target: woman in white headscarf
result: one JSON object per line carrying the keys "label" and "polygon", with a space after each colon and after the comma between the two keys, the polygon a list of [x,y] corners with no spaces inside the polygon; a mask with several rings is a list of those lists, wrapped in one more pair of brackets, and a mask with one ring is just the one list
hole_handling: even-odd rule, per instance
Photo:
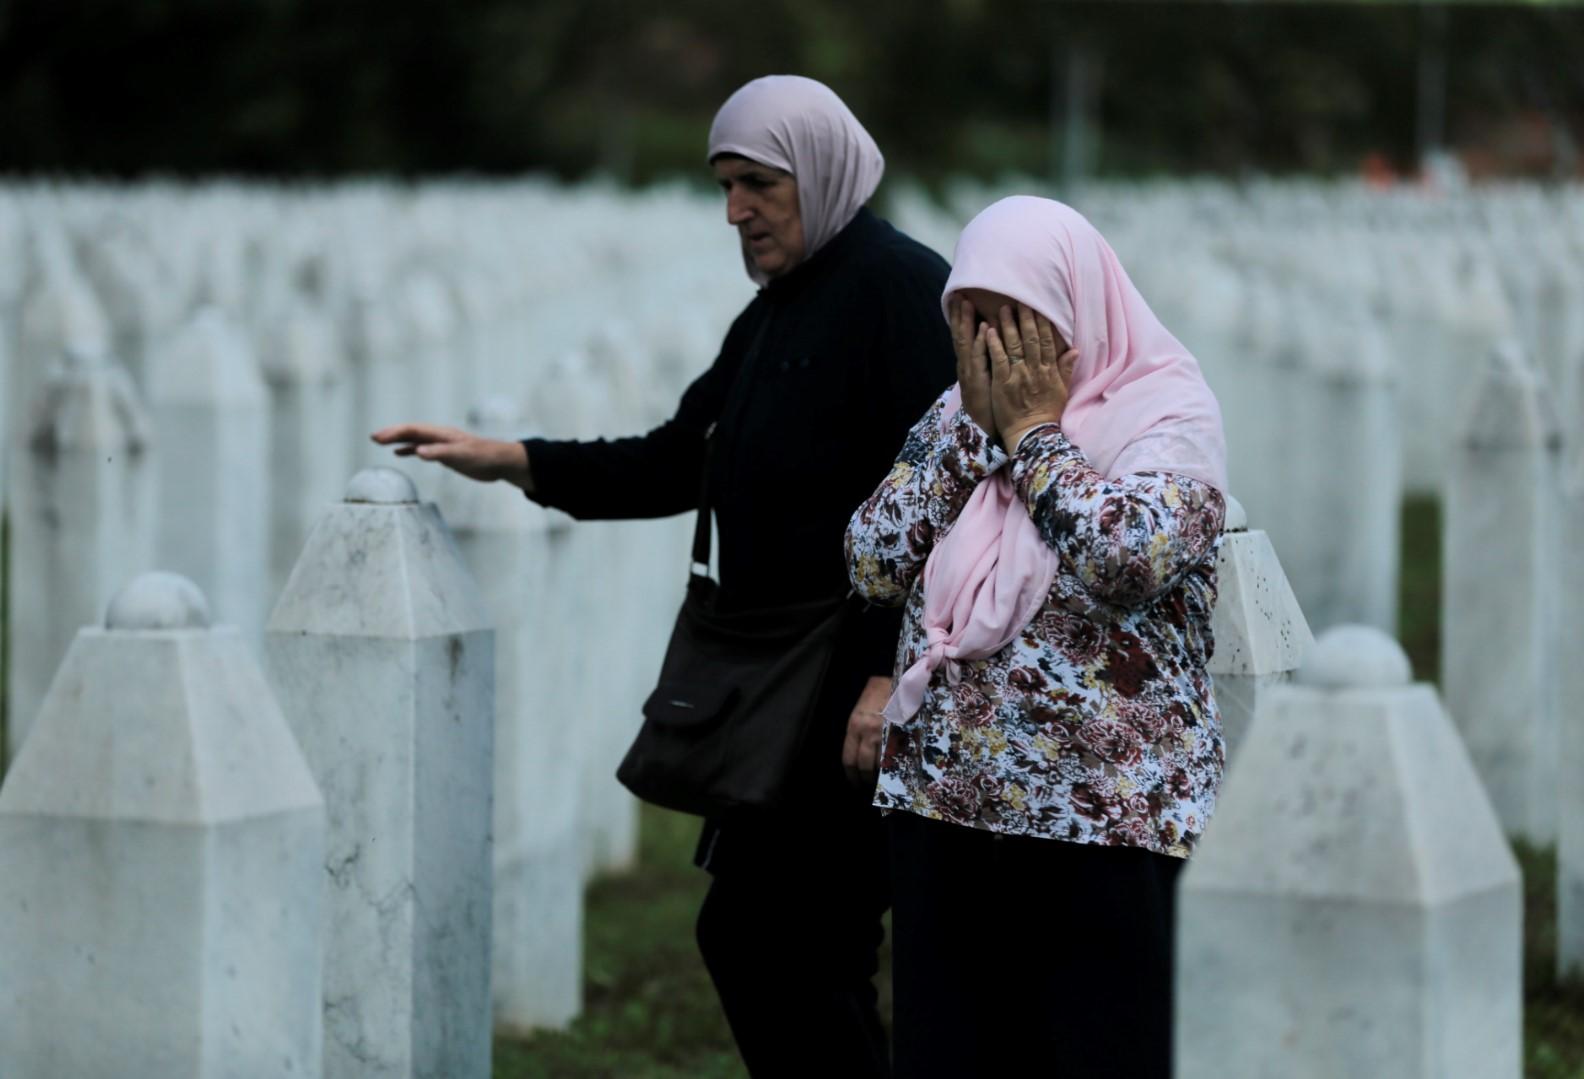
{"label": "woman in white headscarf", "polygon": [[[866,131],[832,90],[806,77],[774,76],[751,81],[730,97],[712,124],[707,155],[757,293],[730,328],[714,363],[686,390],[674,417],[646,435],[607,441],[493,441],[452,429],[408,424],[375,433],[375,439],[482,481],[508,480],[536,501],[583,519],[659,517],[695,509],[705,467],[717,520],[721,598],[751,609],[840,597],[848,588],[841,541],[849,516],[882,479],[913,420],[954,378],[953,344],[936,306],[949,271],[945,261],[864,208],[883,174],[883,157]],[[883,830],[871,804],[877,746],[900,626],[900,612],[874,608],[852,618],[825,684],[787,803],[775,812],[737,813],[706,821],[696,861],[714,875],[698,924],[699,945],[749,1070],[759,1075],[885,1075],[888,1055],[872,983],[888,894]]]}

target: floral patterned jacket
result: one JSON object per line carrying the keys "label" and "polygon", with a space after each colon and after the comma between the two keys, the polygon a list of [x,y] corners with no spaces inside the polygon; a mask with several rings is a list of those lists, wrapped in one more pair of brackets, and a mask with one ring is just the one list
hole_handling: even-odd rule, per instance
{"label": "floral patterned jacket", "polygon": [[914,426],[890,475],[854,515],[845,534],[849,573],[858,592],[873,603],[906,606],[895,671],[900,676],[923,652],[921,569],[934,544],[948,532],[979,481],[1011,463],[1011,480],[1046,542],[1059,554],[1059,568],[1047,601],[1023,633],[993,657],[962,663],[956,686],[937,670],[917,715],[884,731],[876,805],[971,827],[1078,842],[1132,846],[1186,858],[1211,814],[1224,762],[1224,746],[1206,662],[1213,648],[1209,625],[1216,594],[1215,561],[1225,514],[1224,498],[1213,486],[1183,475],[1141,471],[1110,481],[1095,471],[1054,423],[1029,432],[1010,459],[962,409],[943,426],[944,394]]}

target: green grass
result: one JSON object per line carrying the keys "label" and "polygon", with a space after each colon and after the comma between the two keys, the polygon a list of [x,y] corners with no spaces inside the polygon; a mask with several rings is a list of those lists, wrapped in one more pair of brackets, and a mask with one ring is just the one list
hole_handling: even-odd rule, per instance
{"label": "green grass", "polygon": [[694,943],[693,924],[708,881],[707,875],[690,864],[698,819],[645,806],[641,818],[639,869],[628,875],[597,880],[588,891],[586,908],[584,1013],[566,1033],[542,1033],[525,1042],[496,1040],[494,1079],[569,1079],[573,1077],[625,1079],[736,1079],[745,1075]]}
{"label": "green grass", "polygon": [[1403,504],[1401,522],[1401,571],[1399,583],[1399,601],[1398,638],[1408,656],[1416,679],[1440,684],[1440,627],[1441,549],[1441,507],[1437,498],[1411,495]]}
{"label": "green grass", "polygon": [[[695,819],[645,807],[642,814],[640,864],[630,876],[597,882],[589,891],[587,913],[585,1014],[565,1033],[544,1033],[524,1042],[497,1041],[494,1079],[618,1079],[712,1079],[744,1076],[693,941],[693,922],[708,879],[690,864],[697,824]],[[1554,852],[1518,848],[1525,889],[1525,1074],[1528,1079],[1584,1079],[1584,985],[1559,986],[1553,973],[1556,933]],[[1441,560],[1440,511],[1436,500],[1415,498],[1404,503],[1399,636],[1419,680],[1439,681],[1439,610]],[[890,998],[885,962],[880,979],[883,1009]]]}

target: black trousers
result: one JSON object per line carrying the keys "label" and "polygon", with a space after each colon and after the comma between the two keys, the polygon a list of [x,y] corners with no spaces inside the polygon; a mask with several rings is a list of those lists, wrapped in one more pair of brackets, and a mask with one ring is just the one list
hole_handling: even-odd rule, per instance
{"label": "black trousers", "polygon": [[714,876],[697,921],[697,942],[744,1062],[754,1079],[827,1076],[880,1079],[889,1075],[887,1035],[879,1017],[874,982],[883,932],[881,918],[889,903],[884,825],[864,794],[839,790],[821,811],[781,815],[740,815],[706,823],[697,858]]}
{"label": "black trousers", "polygon": [[986,832],[898,812],[888,816],[893,870],[893,961],[895,1074],[898,1078],[1055,1075],[1068,1079],[1170,1079],[1174,889],[1181,860],[1134,848],[1096,846]]}

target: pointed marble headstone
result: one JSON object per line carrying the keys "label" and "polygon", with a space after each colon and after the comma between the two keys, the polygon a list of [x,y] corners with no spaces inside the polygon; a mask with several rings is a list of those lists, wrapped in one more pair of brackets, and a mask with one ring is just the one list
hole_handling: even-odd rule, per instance
{"label": "pointed marble headstone", "polygon": [[1212,617],[1213,653],[1208,663],[1230,763],[1260,705],[1274,687],[1288,682],[1314,640],[1266,532],[1249,529],[1246,511],[1237,500],[1229,496],[1223,537],[1217,564],[1218,598]]}
{"label": "pointed marble headstone", "polygon": [[278,595],[293,567],[309,529],[321,513],[338,499],[340,478],[349,471],[351,404],[349,387],[333,324],[316,308],[297,300],[280,316],[259,352],[259,361],[270,395],[270,596]]}
{"label": "pointed marble headstone", "polygon": [[1252,1079],[1269,1076],[1390,1076],[1410,1079],[1517,1079],[1521,1067],[1522,899],[1517,866],[1471,762],[1431,687],[1409,684],[1408,660],[1394,641],[1372,627],[1342,626],[1322,634],[1294,685],[1277,687],[1256,719],[1223,784],[1215,814],[1179,885],[1174,1074],[1181,1079]]}
{"label": "pointed marble headstone", "polygon": [[[578,522],[567,536],[566,579],[577,584],[560,589],[559,624],[567,626],[565,663],[578,688],[579,713],[587,718],[575,732],[581,772],[579,789],[585,877],[624,870],[632,865],[637,851],[637,802],[613,776],[641,720],[642,697],[633,702],[627,681],[610,676],[600,654],[610,641],[625,640],[625,612],[634,591],[653,582],[635,582],[623,553],[623,531],[611,522]],[[598,432],[610,395],[589,376],[589,360],[580,352],[568,352],[551,364],[533,394],[531,418],[552,437],[594,437]]]}
{"label": "pointed marble headstone", "polygon": [[324,955],[323,899],[324,807],[306,764],[255,662],[234,628],[210,628],[203,595],[185,578],[155,572],[135,579],[111,603],[104,625],[82,629],[64,660],[26,744],[0,789],[0,1071],[9,1079],[225,1079],[244,1076],[319,1076],[321,1052],[320,984]]}
{"label": "pointed marble headstone", "polygon": [[149,408],[159,437],[154,453],[160,497],[157,549],[159,562],[195,580],[207,595],[218,619],[238,625],[252,642],[261,643],[267,610],[270,471],[268,418],[269,397],[248,344],[235,322],[217,307],[201,308],[171,339],[156,346],[148,357]]}
{"label": "pointed marble headstone", "polygon": [[1556,630],[1558,461],[1560,442],[1544,382],[1514,345],[1496,351],[1468,403],[1447,488],[1442,624],[1444,689],[1449,709],[1461,732],[1507,832],[1541,845],[1555,842],[1557,822]]}
{"label": "pointed marble headstone", "polygon": [[49,681],[80,625],[93,624],[122,583],[153,566],[155,487],[150,460],[151,441],[147,417],[124,370],[105,360],[68,354],[44,384],[30,423],[17,486],[11,493],[10,616],[13,631],[9,633],[7,760],[14,758],[40,705]]}
{"label": "pointed marble headstone", "polygon": [[[593,718],[576,710],[582,700],[568,676],[564,653],[567,626],[556,621],[555,593],[577,591],[565,571],[564,528],[554,526],[552,514],[504,483],[480,484],[448,471],[442,475],[437,498],[466,564],[483,587],[484,601],[496,631],[496,679],[493,944],[492,991],[496,1031],[520,1036],[537,1028],[563,1028],[581,1011],[583,886],[578,810],[577,728]],[[522,417],[509,398],[494,398],[469,412],[468,429],[490,437],[509,439],[523,430]]]}
{"label": "pointed marble headstone", "polygon": [[327,861],[329,938],[324,994],[326,1079],[485,1078],[490,1072],[491,800],[495,644],[482,598],[435,506],[420,503],[411,480],[392,469],[369,469],[354,476],[343,500],[320,515],[269,622],[265,651],[271,681],[323,794],[330,822]]}
{"label": "pointed marble headstone", "polygon": [[[1584,620],[1575,615],[1559,619],[1554,651],[1559,661],[1557,703],[1560,751],[1560,775],[1569,779],[1558,783],[1557,922],[1559,976],[1571,979],[1584,979],[1584,783],[1577,780],[1584,775],[1584,660]],[[1584,535],[1584,444],[1571,454],[1563,476],[1561,505],[1564,536],[1574,538]],[[1556,586],[1563,597],[1584,597],[1584,546],[1575,541],[1560,545],[1561,564]]]}

